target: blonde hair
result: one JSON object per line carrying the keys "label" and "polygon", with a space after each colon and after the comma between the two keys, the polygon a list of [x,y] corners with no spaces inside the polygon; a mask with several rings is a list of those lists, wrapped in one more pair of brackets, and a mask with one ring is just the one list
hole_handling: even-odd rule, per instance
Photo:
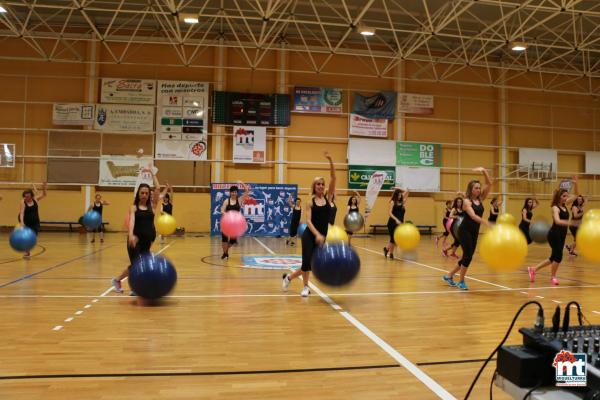
{"label": "blonde hair", "polygon": [[323,184],[325,184],[325,179],[322,177],[315,177],[312,184],[311,190],[311,194],[313,195],[316,193],[315,189],[316,185],[319,181],[323,181]]}

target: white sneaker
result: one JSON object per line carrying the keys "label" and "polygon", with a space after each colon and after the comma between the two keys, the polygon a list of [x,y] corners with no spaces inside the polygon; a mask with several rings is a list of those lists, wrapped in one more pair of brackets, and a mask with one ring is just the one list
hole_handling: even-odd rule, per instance
{"label": "white sneaker", "polygon": [[130,290],[129,296],[137,296],[136,292],[132,290],[131,292]]}
{"label": "white sneaker", "polygon": [[111,282],[113,287],[115,291],[115,292],[119,293],[123,293],[123,290],[121,286],[121,282],[115,278],[114,279],[113,277]]}
{"label": "white sneaker", "polygon": [[310,290],[308,286],[304,286],[304,287],[301,292],[301,296],[304,297],[308,297],[310,293]]}
{"label": "white sneaker", "polygon": [[284,274],[282,280],[282,289],[283,291],[287,291],[290,283],[291,282],[289,279],[287,274]]}

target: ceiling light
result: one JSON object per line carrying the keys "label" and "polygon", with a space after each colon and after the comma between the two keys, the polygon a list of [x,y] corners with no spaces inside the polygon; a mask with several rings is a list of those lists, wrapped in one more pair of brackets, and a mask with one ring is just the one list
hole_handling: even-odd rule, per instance
{"label": "ceiling light", "polygon": [[373,36],[375,33],[375,28],[371,28],[361,23],[358,26],[358,31],[361,35],[366,36]]}
{"label": "ceiling light", "polygon": [[4,7],[0,5],[0,13],[6,13],[7,11]]}
{"label": "ceiling light", "polygon": [[526,50],[528,46],[527,43],[523,42],[512,42],[511,45],[511,50],[521,52],[519,51],[524,51]]}
{"label": "ceiling light", "polygon": [[179,19],[184,22],[188,24],[197,24],[199,21],[198,15],[197,14],[185,13],[181,13],[183,14],[179,14]]}

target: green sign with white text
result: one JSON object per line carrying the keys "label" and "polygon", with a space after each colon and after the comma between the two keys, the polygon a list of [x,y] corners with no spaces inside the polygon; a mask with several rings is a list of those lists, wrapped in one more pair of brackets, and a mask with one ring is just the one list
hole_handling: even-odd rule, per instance
{"label": "green sign with white text", "polygon": [[382,190],[390,190],[395,184],[395,167],[391,166],[370,166],[350,165],[348,169],[348,189],[366,190],[372,174],[378,171],[383,171],[387,173],[387,176],[382,187]]}
{"label": "green sign with white text", "polygon": [[409,166],[432,167],[441,167],[441,144],[428,143],[410,142],[398,141],[396,144],[396,165]]}

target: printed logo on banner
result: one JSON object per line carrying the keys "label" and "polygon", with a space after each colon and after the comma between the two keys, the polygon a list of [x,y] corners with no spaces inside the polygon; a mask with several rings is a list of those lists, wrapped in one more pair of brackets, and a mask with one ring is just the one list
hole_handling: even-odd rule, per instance
{"label": "printed logo on banner", "polygon": [[301,256],[295,255],[282,255],[274,256],[263,255],[259,256],[242,256],[242,267],[248,268],[259,269],[287,270],[292,269],[294,270],[300,267],[302,261]]}
{"label": "printed logo on banner", "polygon": [[199,157],[206,151],[207,147],[206,143],[202,141],[199,141],[190,145],[190,151],[195,157]]}
{"label": "printed logo on banner", "polygon": [[98,113],[97,120],[98,124],[102,126],[103,125],[106,123],[107,113],[105,108],[99,108]]}
{"label": "printed logo on banner", "polygon": [[584,353],[572,353],[568,351],[561,350],[555,357],[552,364],[555,369],[556,386],[587,386],[587,355]]}

